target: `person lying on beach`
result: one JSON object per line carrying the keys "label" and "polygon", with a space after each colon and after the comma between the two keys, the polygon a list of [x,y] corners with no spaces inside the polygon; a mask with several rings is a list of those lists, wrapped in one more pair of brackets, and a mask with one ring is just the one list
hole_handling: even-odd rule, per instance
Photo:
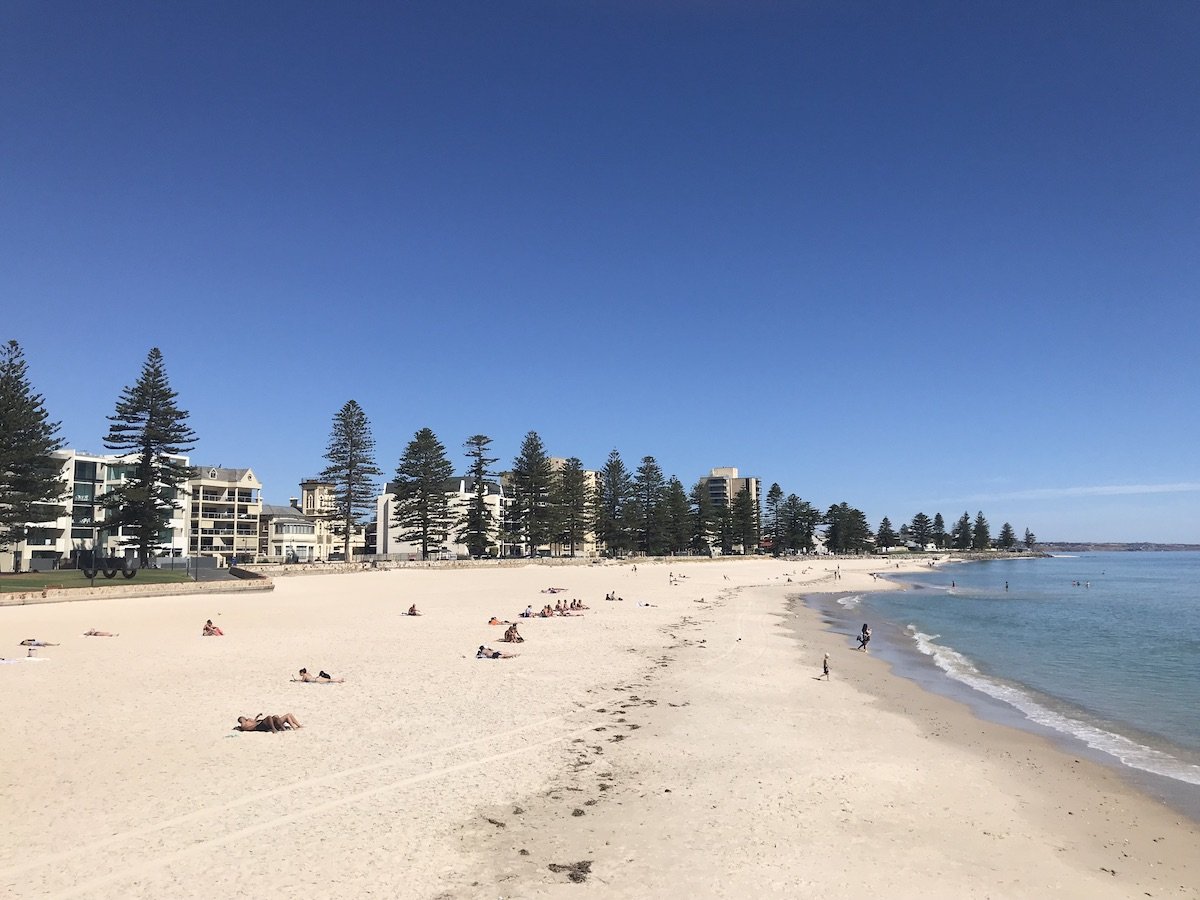
{"label": "person lying on beach", "polygon": [[84,633],[84,636],[95,636],[112,637],[119,636],[118,634],[109,632],[92,629],[90,629]]}
{"label": "person lying on beach", "polygon": [[549,587],[541,592],[553,594],[561,592],[565,592],[567,589],[559,587]]}
{"label": "person lying on beach", "polygon": [[422,614],[417,610],[417,608],[415,604],[411,605],[406,614],[410,616],[418,616]]}
{"label": "person lying on beach", "polygon": [[501,640],[502,642],[517,643],[524,642],[524,638],[518,633],[517,626],[514,622],[506,631],[504,636]]}
{"label": "person lying on beach", "polygon": [[290,712],[280,715],[259,715],[253,719],[246,717],[238,717],[238,724],[233,730],[248,732],[265,732],[276,733],[281,731],[297,729],[303,727]]}
{"label": "person lying on beach", "polygon": [[223,632],[219,627],[214,625],[211,619],[208,619],[205,624],[202,631],[202,636],[223,636]]}
{"label": "person lying on beach", "polygon": [[295,682],[314,683],[343,683],[345,679],[342,677],[335,678],[321,670],[317,676],[309,675],[306,668],[299,669],[299,677],[293,677],[291,680]]}
{"label": "person lying on beach", "polygon": [[34,647],[42,647],[59,646],[59,644],[32,638],[26,639],[20,642],[19,646]]}
{"label": "person lying on beach", "polygon": [[505,659],[515,657],[517,654],[504,653],[481,645],[479,646],[476,656],[477,659]]}
{"label": "person lying on beach", "polygon": [[652,607],[657,605],[651,603],[639,600],[636,604],[640,607]]}

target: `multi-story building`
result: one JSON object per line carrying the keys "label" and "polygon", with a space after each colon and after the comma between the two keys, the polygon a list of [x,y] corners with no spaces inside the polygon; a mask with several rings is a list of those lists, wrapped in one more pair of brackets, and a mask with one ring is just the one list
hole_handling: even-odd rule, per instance
{"label": "multi-story building", "polygon": [[[75,558],[80,550],[95,549],[105,554],[125,555],[134,552],[122,542],[133,536],[132,529],[100,530],[108,515],[101,502],[103,495],[124,482],[132,474],[136,457],[88,453],[64,448],[51,455],[61,461],[61,477],[63,482],[62,515],[32,524],[25,540],[13,547],[0,549],[0,565],[11,571],[16,562],[23,568],[51,569]],[[167,527],[158,535],[164,554],[181,555],[187,544],[187,496],[174,496],[179,508],[173,511]],[[174,456],[173,460],[188,465],[187,456]]]}
{"label": "multi-story building", "polygon": [[[402,530],[395,522],[396,484],[390,483],[376,501],[376,551],[378,555],[399,559],[420,559],[421,551],[419,543],[401,540]],[[445,490],[448,495],[451,525],[443,554],[455,558],[470,555],[466,545],[457,541],[460,523],[465,517],[471,501],[475,494],[475,480],[464,476],[450,479],[445,484]],[[505,498],[501,483],[492,481],[484,481],[485,503],[490,511],[493,525],[490,542],[499,548],[501,540],[501,528]]]}
{"label": "multi-story building", "polygon": [[735,498],[745,491],[749,491],[754,507],[758,508],[760,492],[760,481],[756,478],[741,478],[736,467],[711,468],[710,475],[702,480],[704,487],[714,507],[731,508]]}
{"label": "multi-story building", "polygon": [[[333,530],[339,523],[335,515],[334,484],[319,478],[308,478],[301,482],[300,511],[315,521],[317,544],[316,559],[323,560],[342,557],[345,546],[344,537]],[[351,559],[365,550],[366,543],[365,528],[360,524],[354,528],[350,537],[350,548]]]}
{"label": "multi-story building", "polygon": [[216,557],[226,564],[254,560],[259,550],[260,529],[259,522],[262,509],[261,484],[250,468],[198,467],[188,485],[191,494],[189,508],[189,551],[191,555]]}
{"label": "multi-story building", "polygon": [[259,557],[274,562],[310,562],[318,559],[318,520],[304,514],[300,508],[298,498],[293,498],[290,506],[264,504],[260,516]]}

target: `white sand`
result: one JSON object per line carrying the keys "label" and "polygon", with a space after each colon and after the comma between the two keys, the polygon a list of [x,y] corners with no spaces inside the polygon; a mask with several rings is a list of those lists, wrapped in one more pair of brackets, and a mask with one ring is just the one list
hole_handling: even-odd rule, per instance
{"label": "white sand", "polygon": [[[0,655],[24,655],[16,642],[31,635],[63,644],[40,651],[46,664],[0,666],[4,706],[0,794],[0,894],[17,897],[607,897],[699,896],[1078,897],[1198,896],[1197,830],[1101,768],[1074,761],[1033,736],[977,721],[962,707],[892,677],[875,658],[846,650],[846,638],[825,633],[807,609],[785,616],[785,594],[813,578],[817,589],[868,590],[875,561],[839,562],[844,578],[834,584],[821,562],[734,561],[590,566],[408,570],[280,579],[274,593],[96,601],[0,609]],[[526,606],[576,596],[592,607],[583,617],[520,621],[527,643],[509,649],[488,616],[512,619]],[[232,733],[236,715],[293,712],[306,728],[281,735]],[[347,677],[344,685],[304,685],[287,681],[300,666]],[[590,875],[578,885],[548,865],[591,861]],[[521,653],[513,660],[476,661],[479,643]],[[825,651],[835,654],[832,682],[814,681]],[[227,634],[202,639],[200,627],[210,616]],[[92,627],[121,633],[117,638],[80,637]],[[426,614],[417,619],[401,615],[412,601]],[[570,589],[553,597],[539,592],[552,584]],[[672,587],[669,570],[689,576]],[[626,600],[603,602],[610,589]]]}

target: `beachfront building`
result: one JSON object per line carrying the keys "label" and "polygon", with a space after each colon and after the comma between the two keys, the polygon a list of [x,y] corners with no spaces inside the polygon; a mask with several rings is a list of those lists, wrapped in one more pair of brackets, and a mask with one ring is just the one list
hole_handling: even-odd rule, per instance
{"label": "beachfront building", "polygon": [[223,565],[235,564],[239,561],[252,561],[258,556],[260,535],[260,517],[262,509],[261,484],[250,468],[197,467],[187,485],[190,493],[189,516],[189,555],[214,557]]}
{"label": "beachfront building", "polygon": [[[335,484],[319,478],[306,478],[301,483],[300,511],[315,522],[317,543],[316,560],[342,559],[345,544],[343,535],[335,533],[334,527],[338,524],[336,517]],[[364,552],[366,548],[365,526],[359,525],[351,533],[349,546],[351,558]]]}
{"label": "beachfront building", "polygon": [[744,491],[750,491],[751,500],[757,510],[759,504],[760,480],[756,478],[741,478],[737,467],[711,468],[709,476],[702,479],[703,487],[714,507],[730,509],[736,497]]}
{"label": "beachfront building", "polygon": [[[742,494],[748,494],[754,513],[756,535],[761,533],[760,512],[760,480],[752,477],[740,477],[738,467],[719,467],[711,469],[707,477],[701,479],[702,490],[706,493],[714,509],[733,510],[736,502]],[[757,546],[745,546],[735,542],[732,547],[735,552],[750,553],[757,551]],[[719,546],[721,542],[712,540],[716,535],[710,535],[710,543]],[[726,550],[731,548],[727,545]]]}
{"label": "beachfront building", "polygon": [[[63,484],[62,515],[31,524],[25,540],[12,547],[0,549],[0,570],[10,571],[17,565],[24,569],[52,570],[76,558],[80,550],[98,549],[105,554],[126,555],[132,548],[123,547],[122,540],[132,537],[132,530],[127,528],[106,532],[99,529],[108,516],[102,505],[103,494],[127,480],[133,470],[137,457],[90,453],[62,448],[51,455],[61,461],[61,476]],[[177,497],[181,508],[173,512],[167,527],[160,535],[164,555],[181,555],[187,544],[186,497]],[[189,459],[185,456],[174,456],[175,460],[187,466]]]}
{"label": "beachfront building", "polygon": [[266,561],[288,563],[317,561],[320,548],[318,530],[319,520],[305,514],[300,507],[300,500],[292,498],[289,506],[263,504],[259,521],[259,558]]}
{"label": "beachfront building", "polygon": [[[395,522],[396,496],[397,484],[388,482],[386,491],[376,499],[376,554],[381,557],[398,560],[419,560],[421,556],[420,543],[402,540],[401,535],[403,531]],[[448,496],[451,527],[440,558],[458,558],[470,555],[466,545],[457,541],[460,524],[465,518],[476,487],[474,479],[466,476],[450,478],[444,485]],[[485,491],[484,500],[491,513],[493,525],[491,543],[500,546],[505,498],[501,482],[485,481],[483,486]]]}

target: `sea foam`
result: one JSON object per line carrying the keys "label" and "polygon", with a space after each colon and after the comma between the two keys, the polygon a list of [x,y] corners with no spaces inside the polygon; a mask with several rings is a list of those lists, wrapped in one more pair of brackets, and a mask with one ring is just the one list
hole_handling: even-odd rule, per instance
{"label": "sea foam", "polygon": [[986,676],[964,655],[949,647],[935,643],[940,636],[922,633],[910,624],[907,628],[919,651],[928,656],[950,677],[1017,709],[1031,721],[1078,739],[1091,748],[1111,756],[1133,768],[1200,786],[1200,766],[1186,763],[1164,752],[1138,743],[1122,736],[1059,713],[1039,703],[1027,692],[1017,687]]}

